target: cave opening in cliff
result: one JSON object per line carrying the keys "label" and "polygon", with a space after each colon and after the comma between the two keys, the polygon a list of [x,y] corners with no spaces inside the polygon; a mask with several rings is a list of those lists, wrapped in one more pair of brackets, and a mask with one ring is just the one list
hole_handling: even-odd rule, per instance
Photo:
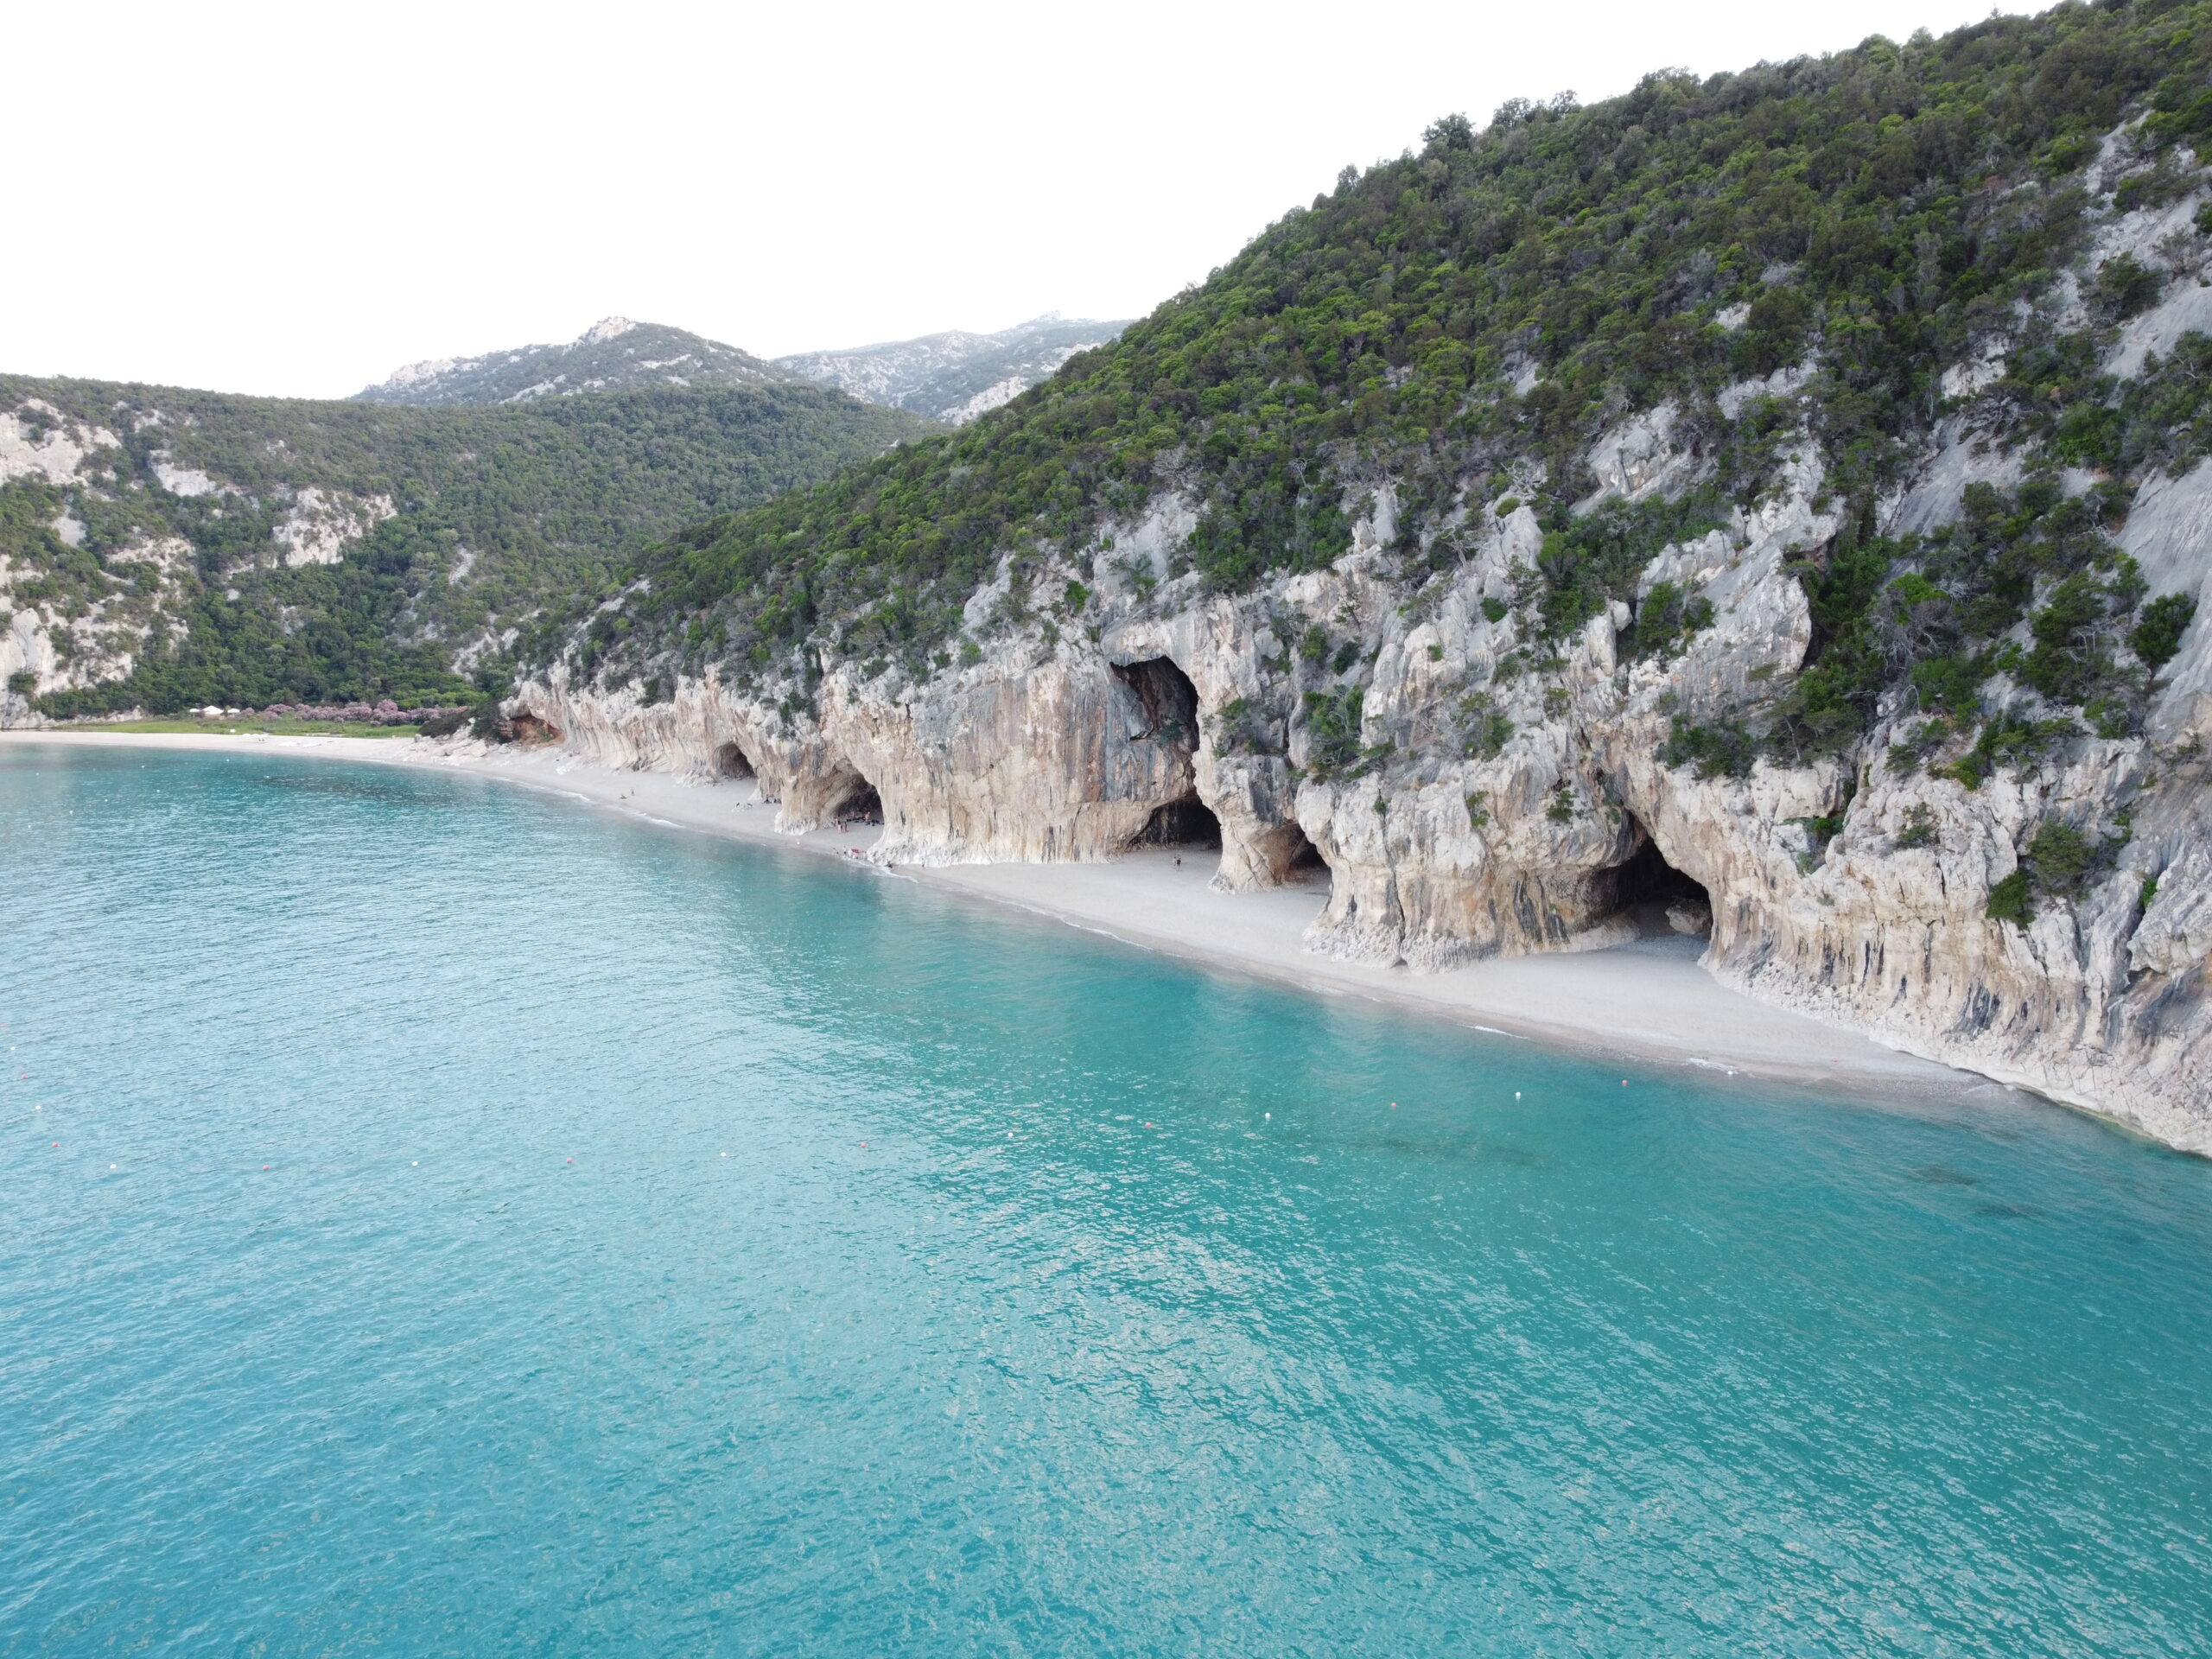
{"label": "cave opening in cliff", "polygon": [[880,825],[884,821],[883,809],[879,791],[864,778],[855,772],[851,778],[844,793],[833,809],[830,817],[840,828],[855,825]]}
{"label": "cave opening in cliff", "polygon": [[1132,841],[1132,847],[1218,851],[1222,846],[1222,832],[1217,817],[1194,795],[1163,804],[1154,810],[1144,827]]}
{"label": "cave opening in cliff", "polygon": [[1169,658],[1160,657],[1111,667],[1115,677],[1131,690],[1141,709],[1145,726],[1141,735],[1195,748],[1198,741],[1198,693],[1189,676]]}
{"label": "cave opening in cliff", "polygon": [[1637,852],[1613,871],[1615,902],[1619,911],[1631,918],[1643,937],[1701,936],[1710,933],[1712,912],[1710,897],[1705,887],[1669,862],[1646,826],[1631,816],[1631,822],[1640,834]]}
{"label": "cave opening in cliff", "polygon": [[1329,867],[1320,853],[1300,826],[1294,823],[1286,826],[1287,832],[1287,855],[1281,863],[1281,878],[1286,883],[1297,884],[1329,872]]}
{"label": "cave opening in cliff", "polygon": [[747,780],[756,778],[756,769],[749,759],[734,741],[721,744],[715,753],[715,773],[718,778],[734,780]]}

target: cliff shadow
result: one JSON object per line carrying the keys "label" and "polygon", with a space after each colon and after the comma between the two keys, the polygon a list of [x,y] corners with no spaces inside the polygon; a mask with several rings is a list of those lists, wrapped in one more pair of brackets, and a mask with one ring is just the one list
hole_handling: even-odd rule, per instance
{"label": "cliff shadow", "polygon": [[736,741],[732,741],[721,743],[713,753],[713,779],[718,785],[735,785],[740,799],[756,800],[766,798],[765,788],[752,759]]}
{"label": "cliff shadow", "polygon": [[1303,886],[1333,879],[1331,868],[1320,851],[1294,821],[1287,822],[1268,837],[1266,849],[1271,868],[1280,886]]}
{"label": "cliff shadow", "polygon": [[1638,848],[1630,858],[1607,873],[1612,885],[1611,898],[1616,911],[1635,923],[1641,938],[1687,937],[1702,938],[1711,936],[1712,908],[1708,892],[1701,884],[1669,862],[1646,825],[1631,813],[1629,819],[1638,836]]}

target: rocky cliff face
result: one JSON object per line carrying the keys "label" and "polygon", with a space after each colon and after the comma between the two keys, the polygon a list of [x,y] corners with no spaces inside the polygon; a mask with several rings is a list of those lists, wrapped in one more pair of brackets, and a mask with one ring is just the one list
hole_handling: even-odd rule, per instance
{"label": "rocky cliff face", "polygon": [[[1471,514],[1471,552],[1448,577],[1410,594],[1389,552],[1390,490],[1380,489],[1344,559],[1241,596],[1208,596],[1173,557],[1190,516],[1175,500],[1029,584],[1039,593],[1090,578],[1080,611],[1007,622],[1008,570],[969,604],[976,630],[1003,621],[980,659],[917,680],[827,658],[817,683],[732,688],[710,674],[651,704],[639,687],[583,689],[560,669],[524,687],[514,707],[600,763],[708,776],[753,775],[795,832],[879,804],[887,830],[873,856],[889,862],[1110,859],[1147,837],[1220,836],[1219,887],[1263,888],[1317,857],[1331,872],[1331,899],[1307,937],[1312,950],[1429,971],[1479,956],[1597,947],[1631,937],[1637,901],[1700,887],[1710,912],[1709,969],[1743,990],[2107,1114],[2181,1147],[2212,1150],[2212,1036],[2202,991],[2212,932],[2212,842],[2203,787],[2212,632],[2192,625],[2141,734],[2074,742],[1972,786],[1909,752],[1910,720],[1887,717],[1851,753],[1793,766],[1764,756],[1737,778],[1667,758],[1677,723],[1738,712],[1799,672],[1815,631],[1796,558],[1837,535],[1810,447],[1766,504],[1649,562],[1639,596],[1666,584],[1712,614],[1675,652],[1624,652],[1630,607],[1617,603],[1563,641],[1544,645],[1515,599],[1544,534],[1526,505]],[[2075,896],[2044,901],[2026,927],[1988,914],[1992,890],[2019,868],[2038,826],[2061,813],[2116,849]],[[2199,525],[2212,521],[2212,463],[2145,490],[2122,540],[2159,574],[2205,582]],[[1647,443],[1643,474],[1616,477],[1617,494],[1663,487],[1684,457]]]}
{"label": "rocky cliff face", "polygon": [[[1446,476],[1371,468],[1344,484],[1350,550],[1315,567],[1208,582],[1191,551],[1209,510],[1170,461],[1154,466],[1144,505],[1058,546],[1024,533],[968,601],[957,637],[899,663],[835,645],[884,634],[825,616],[799,652],[722,671],[676,638],[715,639],[732,613],[657,620],[645,587],[613,603],[643,623],[620,645],[606,615],[518,692],[513,709],[604,764],[756,778],[791,830],[880,808],[880,861],[1104,860],[1147,839],[1219,844],[1217,887],[1249,891],[1325,864],[1331,897],[1306,938],[1313,950],[1428,972],[1479,957],[1607,946],[1662,915],[1708,936],[1707,968],[1744,991],[2102,1113],[2175,1145],[2212,1154],[2212,810],[2203,750],[2212,710],[2212,173],[2184,171],[2126,127],[2107,137],[2066,210],[2086,213],[2085,252],[2056,278],[1976,315],[1967,361],[1931,364],[1885,472],[1823,451],[1824,398],[1852,396],[1815,348],[1789,366],[1637,410],[1620,400],[1578,450],[1471,448]],[[1466,395],[1540,412],[1541,371],[1509,352],[1496,378]],[[1740,330],[1797,279],[1777,264],[1710,326]],[[765,542],[734,564],[766,569]]]}

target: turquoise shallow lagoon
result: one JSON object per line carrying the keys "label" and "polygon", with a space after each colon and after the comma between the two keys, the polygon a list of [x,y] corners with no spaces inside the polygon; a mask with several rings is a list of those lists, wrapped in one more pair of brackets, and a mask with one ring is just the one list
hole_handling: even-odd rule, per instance
{"label": "turquoise shallow lagoon", "polygon": [[758,1654],[2195,1655],[2212,1651],[2212,1167],[2002,1091],[1890,1104],[1619,1065],[1211,974],[872,873],[632,823],[474,778],[264,757],[0,749],[0,1654]]}

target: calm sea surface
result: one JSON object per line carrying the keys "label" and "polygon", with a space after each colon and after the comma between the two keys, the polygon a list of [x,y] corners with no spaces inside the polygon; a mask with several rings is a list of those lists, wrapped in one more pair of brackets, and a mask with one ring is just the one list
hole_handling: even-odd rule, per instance
{"label": "calm sea surface", "polygon": [[1239,982],[879,875],[621,820],[480,780],[274,758],[0,749],[0,1654],[2206,1655],[2212,1635],[2212,1167],[1994,1090],[1905,1108],[1561,1058],[1529,1045]]}

